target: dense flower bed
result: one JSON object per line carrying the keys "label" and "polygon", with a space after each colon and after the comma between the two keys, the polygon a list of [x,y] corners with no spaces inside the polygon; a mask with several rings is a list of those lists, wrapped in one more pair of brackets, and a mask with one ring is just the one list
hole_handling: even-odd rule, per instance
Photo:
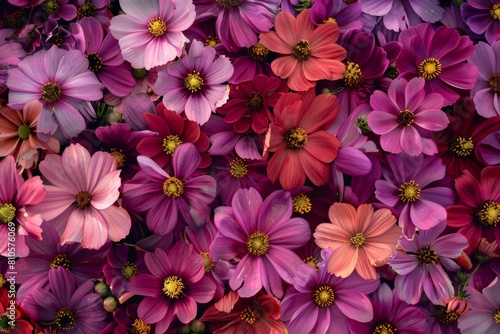
{"label": "dense flower bed", "polygon": [[0,333],[181,333],[400,334],[436,333],[491,334],[500,332],[500,22],[500,1],[490,0],[7,0],[0,3]]}

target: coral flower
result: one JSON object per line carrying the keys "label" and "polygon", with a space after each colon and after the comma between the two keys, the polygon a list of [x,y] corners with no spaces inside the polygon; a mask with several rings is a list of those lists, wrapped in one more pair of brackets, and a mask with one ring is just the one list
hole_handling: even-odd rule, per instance
{"label": "coral flower", "polygon": [[271,66],[274,73],[281,78],[288,79],[289,88],[296,91],[305,91],[315,86],[317,80],[333,80],[342,79],[345,67],[341,61],[346,57],[346,50],[339,45],[335,43],[339,37],[340,31],[336,23],[325,23],[316,28],[310,19],[310,9],[305,9],[296,18],[287,12],[280,12],[275,19],[275,31],[260,33],[260,41],[268,50],[284,55],[272,61]]}
{"label": "coral flower", "polygon": [[333,255],[328,262],[328,272],[344,278],[348,276],[355,270],[363,279],[377,279],[375,267],[383,264],[396,248],[398,238],[401,234],[401,228],[395,224],[396,218],[392,215],[390,210],[385,208],[374,211],[371,204],[362,204],[356,210],[352,205],[344,203],[335,203],[330,207],[329,214],[331,224],[327,223],[320,224],[313,235],[318,246],[322,248],[332,248]]}
{"label": "coral flower", "polygon": [[269,162],[267,171],[269,179],[273,182],[279,180],[284,189],[291,189],[305,184],[306,176],[316,185],[324,185],[330,180],[330,169],[329,165],[336,157],[340,144],[339,140],[333,135],[326,131],[336,119],[338,107],[337,100],[334,95],[326,94],[315,96],[314,89],[301,94],[287,93],[281,97],[274,109],[275,119],[271,124],[268,133],[269,139],[269,152],[275,152]]}
{"label": "coral flower", "polygon": [[83,248],[98,249],[104,245],[107,240],[118,241],[128,235],[131,225],[131,219],[126,210],[114,204],[120,195],[118,189],[121,184],[116,160],[112,155],[106,152],[97,152],[92,155],[80,144],[72,144],[63,151],[62,156],[52,154],[48,155],[40,164],[40,171],[49,184],[46,188],[48,197],[38,206],[44,219],[50,221],[56,228],[61,235],[61,244],[76,242],[81,242]]}
{"label": "coral flower", "polygon": [[193,24],[196,15],[194,6],[191,0],[176,1],[149,0],[139,2],[135,0],[120,0],[120,7],[126,15],[120,15],[113,17],[111,21],[110,32],[119,42],[123,58],[131,63],[134,68],[149,70],[156,66],[163,65],[181,55],[184,45],[188,40],[182,32]]}

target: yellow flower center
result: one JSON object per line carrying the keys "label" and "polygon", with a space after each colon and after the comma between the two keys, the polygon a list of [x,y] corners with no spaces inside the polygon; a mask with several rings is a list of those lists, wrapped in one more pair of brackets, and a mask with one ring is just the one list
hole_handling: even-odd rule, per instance
{"label": "yellow flower center", "polygon": [[303,214],[311,212],[312,208],[312,206],[310,198],[306,195],[302,193],[299,194],[292,199],[292,204],[293,212],[301,214]]}
{"label": "yellow flower center", "polygon": [[90,3],[86,3],[77,9],[77,17],[78,19],[82,19],[84,17],[90,17],[94,16],[94,15],[96,8],[94,4]]}
{"label": "yellow flower center", "polygon": [[240,313],[240,319],[244,321],[251,325],[255,323],[261,316],[261,313],[259,309],[255,306],[246,306]]}
{"label": "yellow flower center", "polygon": [[164,35],[167,30],[167,26],[164,20],[159,17],[156,18],[151,20],[148,24],[148,30],[152,35],[156,37],[160,37]]}
{"label": "yellow flower center", "polygon": [[72,269],[71,262],[69,255],[65,254],[59,254],[55,256],[50,265],[51,268],[55,269],[59,267],[60,266],[66,269],[70,270]]}
{"label": "yellow flower center", "polygon": [[216,263],[214,262],[213,261],[208,252],[201,252],[200,254],[203,256],[204,260],[204,268],[206,273],[211,272],[211,271],[214,267]]}
{"label": "yellow flower center", "polygon": [[174,299],[178,299],[182,297],[183,291],[185,287],[182,279],[178,276],[174,275],[175,276],[169,276],[165,279],[164,280],[164,285],[162,289],[165,295],[166,295],[170,298]]}
{"label": "yellow flower center", "polygon": [[410,181],[404,183],[400,185],[399,190],[399,198],[400,198],[402,202],[406,203],[411,202],[409,203],[414,202],[420,199],[420,191],[421,191],[420,187],[414,180],[410,180]]}
{"label": "yellow flower center", "polygon": [[176,199],[182,195],[184,191],[183,186],[184,183],[182,181],[175,177],[171,177],[165,181],[163,185],[163,190],[164,194],[171,198]]}
{"label": "yellow flower center", "polygon": [[351,88],[357,88],[361,86],[363,84],[364,80],[359,64],[352,62],[348,61],[346,67],[346,69],[343,75],[344,77],[344,82],[346,87]]}
{"label": "yellow flower center", "polygon": [[56,13],[59,11],[60,6],[58,2],[54,0],[49,0],[43,4],[43,8],[44,10],[47,14]]}
{"label": "yellow flower center", "polygon": [[397,330],[393,324],[389,322],[384,322],[377,324],[372,332],[372,334],[392,334],[396,333],[396,329]]}
{"label": "yellow flower center", "polygon": [[58,329],[63,330],[69,330],[73,329],[76,323],[76,313],[68,307],[65,307],[60,309],[56,312],[56,316],[55,323]]}
{"label": "yellow flower center", "polygon": [[494,319],[495,323],[498,323],[496,324],[500,323],[500,310],[496,310],[498,311],[494,314]]}
{"label": "yellow flower center", "polygon": [[264,105],[264,99],[262,95],[262,94],[254,92],[250,95],[250,96],[247,103],[246,104],[249,108],[250,110],[255,111],[260,110]]}
{"label": "yellow flower center", "polygon": [[6,203],[1,205],[0,206],[0,221],[4,223],[8,223],[12,221],[15,217],[16,208],[10,203]]}
{"label": "yellow flower center", "polygon": [[188,73],[184,80],[184,84],[186,88],[187,89],[192,93],[198,92],[201,88],[203,86],[204,82],[200,74],[200,72],[193,71],[192,73]]}
{"label": "yellow flower center", "polygon": [[363,234],[364,233],[359,232],[354,236],[350,238],[350,242],[357,248],[358,248],[364,244],[366,240]]}
{"label": "yellow flower center", "polygon": [[133,277],[137,275],[137,267],[134,263],[128,262],[124,264],[122,268],[122,276],[126,278],[127,281],[131,279]]}
{"label": "yellow flower center", "polygon": [[31,130],[28,124],[23,124],[18,127],[18,129],[17,134],[21,140],[25,140],[28,139],[31,133]]}
{"label": "yellow flower center", "polygon": [[497,4],[492,5],[489,12],[491,17],[496,20],[500,20],[500,3],[495,3]]}
{"label": "yellow flower center", "polygon": [[117,167],[119,168],[123,168],[125,164],[126,160],[126,156],[123,154],[123,150],[120,148],[111,148],[109,153],[114,157],[117,162]]}
{"label": "yellow flower center", "polygon": [[478,222],[483,225],[487,227],[495,227],[500,221],[500,204],[495,201],[491,200],[487,200],[482,203],[477,209],[475,213],[475,217]]}
{"label": "yellow flower center", "polygon": [[95,53],[90,53],[92,54],[87,54],[86,56],[89,62],[89,67],[88,67],[90,71],[94,72],[94,73],[99,71],[102,67],[102,58],[98,55]]}
{"label": "yellow flower center", "polygon": [[441,324],[446,325],[450,325],[454,323],[459,317],[459,315],[455,312],[447,312],[445,309],[442,313],[436,316],[437,321]]}
{"label": "yellow flower center", "polygon": [[406,109],[407,110],[401,110],[398,116],[398,124],[405,126],[410,126],[414,121],[414,115],[410,110]]}
{"label": "yellow flower center", "polygon": [[264,61],[267,57],[269,53],[269,50],[263,45],[259,42],[258,43],[252,46],[248,49],[248,53],[253,60],[262,61]]}
{"label": "yellow flower center", "polygon": [[303,148],[307,141],[307,135],[306,133],[303,129],[299,128],[295,128],[287,131],[285,135],[285,147],[288,149],[298,149]]}
{"label": "yellow flower center", "polygon": [[243,177],[247,175],[248,173],[248,167],[245,161],[245,160],[242,159],[238,157],[235,157],[230,164],[230,172],[233,177],[238,179]]}
{"label": "yellow flower center", "polygon": [[89,206],[91,202],[91,195],[89,192],[85,191],[81,191],[77,194],[76,198],[76,202],[78,207],[82,209],[83,209]]}
{"label": "yellow flower center", "polygon": [[315,269],[318,270],[318,264],[319,262],[317,258],[312,256],[308,256],[307,258],[303,260],[303,262],[309,265]]}
{"label": "yellow flower center", "polygon": [[306,40],[302,39],[294,45],[292,47],[292,56],[298,60],[299,61],[303,61],[308,59],[311,55],[311,48],[309,42]]}
{"label": "yellow flower center", "polygon": [[47,82],[42,88],[41,97],[47,102],[52,103],[60,99],[62,93],[61,88],[58,84],[51,82]]}
{"label": "yellow flower center", "polygon": [[442,68],[441,64],[438,59],[434,58],[425,58],[418,66],[418,76],[423,78],[426,80],[431,80],[437,77],[441,74]]}
{"label": "yellow flower center", "polygon": [[267,253],[269,246],[268,236],[266,234],[257,231],[257,232],[252,233],[248,238],[246,243],[247,245],[248,252],[252,255],[257,256],[261,256]]}
{"label": "yellow flower center", "polygon": [[330,307],[334,302],[335,298],[335,294],[333,289],[331,286],[327,285],[320,285],[313,290],[313,302],[318,306],[322,308]]}
{"label": "yellow flower center", "polygon": [[7,281],[3,275],[4,274],[0,274],[0,287],[4,285]]}
{"label": "yellow flower center", "polygon": [[213,48],[218,44],[220,43],[220,41],[217,36],[212,37],[211,35],[208,35],[206,40],[205,42],[205,46],[209,46]]}
{"label": "yellow flower center", "polygon": [[465,138],[460,136],[454,138],[450,140],[448,146],[449,154],[456,157],[467,157],[471,155],[473,153],[474,149],[474,145],[471,137]]}
{"label": "yellow flower center", "polygon": [[162,145],[164,149],[163,150],[167,155],[171,155],[172,156],[176,148],[183,143],[178,136],[179,135],[168,135],[167,137],[163,139],[163,143]]}
{"label": "yellow flower center", "polygon": [[492,74],[492,75],[489,81],[489,85],[493,92],[498,93],[500,93],[500,74]]}
{"label": "yellow flower center", "polygon": [[151,330],[151,326],[147,323],[145,322],[141,319],[135,319],[131,326],[131,329],[130,334],[150,334]]}
{"label": "yellow flower center", "polygon": [[419,264],[423,266],[427,266],[431,264],[437,264],[438,262],[438,256],[435,250],[430,248],[430,246],[426,246],[418,251],[418,260]]}

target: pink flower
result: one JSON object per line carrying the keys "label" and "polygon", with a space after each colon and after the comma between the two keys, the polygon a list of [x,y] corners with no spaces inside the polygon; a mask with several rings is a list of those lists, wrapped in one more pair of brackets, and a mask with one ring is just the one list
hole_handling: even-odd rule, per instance
{"label": "pink flower", "polygon": [[121,182],[115,158],[107,152],[97,152],[92,156],[81,144],[71,145],[65,149],[62,155],[49,154],[40,164],[40,171],[50,185],[46,186],[47,197],[38,207],[44,219],[53,224],[61,236],[61,244],[80,242],[83,248],[98,249],[104,245],[107,240],[118,241],[128,235],[131,225],[131,219],[126,210],[114,204],[119,196],[119,189]]}

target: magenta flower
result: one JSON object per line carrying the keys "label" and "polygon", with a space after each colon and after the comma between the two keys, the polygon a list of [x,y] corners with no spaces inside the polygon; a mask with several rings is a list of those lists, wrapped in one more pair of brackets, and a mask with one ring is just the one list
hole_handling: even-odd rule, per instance
{"label": "magenta flower", "polygon": [[52,0],[50,1],[45,1],[42,6],[43,10],[48,14],[49,19],[57,20],[62,19],[69,22],[76,18],[77,14],[77,7],[73,4],[69,3],[69,0]]}
{"label": "magenta flower", "polygon": [[238,190],[232,199],[232,206],[223,206],[215,209],[214,223],[218,229],[218,233],[211,247],[211,253],[214,260],[224,259],[229,260],[241,257],[229,282],[231,289],[238,292],[239,297],[249,297],[254,295],[264,287],[268,294],[281,298],[283,294],[283,280],[290,283],[302,261],[293,251],[306,243],[312,235],[307,221],[301,218],[291,218],[292,212],[292,200],[290,194],[284,191],[275,191],[263,201],[261,196],[254,188]]}
{"label": "magenta flower", "polygon": [[[475,47],[475,53],[470,57],[469,62],[477,66],[479,72],[479,76],[474,87],[472,88],[471,95],[474,101],[477,112],[480,115],[487,118],[495,116],[500,116],[500,40],[490,45],[480,41]],[[500,3],[499,5],[499,14],[500,12]]]}
{"label": "magenta flower", "polygon": [[399,240],[399,246],[403,249],[395,252],[387,262],[398,275],[395,279],[395,288],[401,299],[408,303],[413,305],[418,303],[421,297],[422,290],[434,305],[445,305],[450,298],[454,296],[454,289],[451,281],[448,275],[444,270],[457,271],[460,267],[452,260],[459,257],[468,244],[465,237],[457,233],[451,233],[440,236],[446,227],[446,223],[444,220],[437,225],[429,230],[421,231],[414,235],[413,239],[409,239],[402,235]]}
{"label": "magenta flower", "polygon": [[186,143],[177,147],[174,153],[172,161],[174,172],[170,175],[162,169],[151,159],[145,156],[139,156],[137,159],[141,169],[132,180],[125,183],[123,187],[124,196],[123,200],[124,206],[136,213],[147,213],[146,222],[149,229],[154,233],[162,236],[166,235],[174,230],[179,221],[184,222],[193,227],[203,226],[210,217],[210,206],[216,195],[216,183],[213,177],[206,175],[197,176],[193,177],[193,174],[203,160],[194,145],[190,143]]}
{"label": "magenta flower", "polygon": [[403,234],[409,238],[414,234],[416,229],[427,230],[437,225],[447,217],[445,207],[454,203],[455,195],[451,187],[447,185],[445,177],[445,167],[439,158],[422,156],[412,157],[403,154],[399,156],[387,155],[388,168],[383,173],[385,180],[379,180],[375,182],[376,189],[375,193],[376,198],[399,213],[399,224],[403,229]]}
{"label": "magenta flower", "polygon": [[367,117],[368,125],[374,133],[381,135],[380,142],[382,149],[395,154],[404,152],[412,156],[421,154],[432,155],[438,152],[437,147],[431,135],[432,131],[439,131],[445,129],[449,121],[447,116],[441,109],[444,103],[444,99],[440,94],[434,93],[426,94],[424,89],[425,80],[421,78],[414,78],[408,82],[402,78],[397,78],[392,83],[387,94],[381,91],[375,91],[370,100],[370,106],[374,109]]}
{"label": "magenta flower", "polygon": [[500,40],[500,3],[495,0],[468,0],[462,4],[460,8],[463,19],[473,32],[480,34],[485,33],[485,37],[489,44],[493,44],[495,41]]}
{"label": "magenta flower", "polygon": [[17,67],[8,71],[7,85],[9,89],[9,106],[15,109],[22,109],[25,103],[34,99],[39,100],[44,104],[37,125],[38,137],[45,142],[60,128],[65,137],[70,138],[75,136],[86,128],[85,118],[90,119],[95,117],[94,111],[83,111],[86,102],[102,99],[102,90],[103,86],[97,79],[93,73],[88,70],[89,62],[86,57],[76,50],[67,51],[54,46],[46,51],[42,50],[22,60]]}
{"label": "magenta flower", "polygon": [[473,64],[463,62],[473,54],[475,48],[468,36],[460,36],[457,30],[442,25],[435,32],[429,22],[411,28],[400,35],[399,41],[403,44],[403,48],[396,62],[396,66],[402,78],[409,80],[415,77],[425,78],[425,91],[428,95],[432,92],[441,94],[445,100],[445,106],[450,105],[458,99],[461,90],[469,90],[473,88],[478,76],[478,68]]}
{"label": "magenta flower", "polygon": [[40,227],[42,220],[39,210],[33,206],[38,204],[44,200],[46,192],[39,176],[32,177],[25,181],[19,174],[16,168],[16,163],[14,158],[10,155],[0,160],[0,256],[10,257],[8,250],[13,247],[9,245],[9,235],[13,228],[15,233],[15,257],[26,257],[29,253],[29,247],[26,245],[27,235],[37,240],[42,240],[42,230]]}
{"label": "magenta flower", "polygon": [[120,5],[125,15],[114,16],[111,20],[110,32],[119,42],[123,57],[132,64],[134,68],[139,69],[144,68],[148,70],[156,66],[163,65],[177,57],[181,56],[184,44],[189,41],[182,32],[193,24],[196,15],[194,6],[191,0],[176,1],[150,0],[138,2],[134,0],[120,0]]}
{"label": "magenta flower", "polygon": [[134,277],[129,284],[129,291],[135,294],[145,296],[138,308],[138,316],[148,324],[156,324],[156,333],[165,333],[176,316],[182,323],[187,324],[197,316],[197,303],[206,303],[211,300],[215,292],[215,285],[209,278],[205,277],[204,260],[202,256],[193,252],[193,246],[182,240],[177,243],[167,252],[157,248],[153,253],[145,253],[145,263],[151,274],[141,274]]}
{"label": "magenta flower", "polygon": [[354,320],[365,323],[373,320],[373,308],[370,301],[366,295],[376,290],[379,285],[379,280],[365,280],[355,273],[345,278],[340,278],[327,272],[327,264],[332,254],[330,250],[324,250],[321,254],[324,260],[318,264],[318,270],[305,263],[298,269],[294,278],[282,301],[282,320],[286,323],[289,333],[350,333],[348,326],[348,319]]}
{"label": "magenta flower", "polygon": [[63,151],[62,156],[52,154],[47,156],[40,164],[40,171],[48,183],[46,187],[47,197],[38,207],[44,219],[52,223],[61,235],[61,244],[76,242],[80,242],[83,248],[98,249],[104,245],[107,240],[119,241],[128,235],[131,225],[131,219],[126,210],[114,204],[119,196],[120,179],[116,161],[111,154],[104,152],[97,152],[92,155],[80,144],[72,144]]}
{"label": "magenta flower", "polygon": [[108,28],[110,24],[110,18],[112,15],[108,8],[110,4],[108,0],[73,0],[73,2],[77,7],[77,19],[80,20],[86,17],[92,17],[101,23],[104,27]]}
{"label": "magenta flower", "polygon": [[224,83],[233,75],[233,67],[228,59],[224,56],[215,57],[216,53],[212,47],[206,46],[201,42],[194,40],[191,45],[188,53],[180,60],[170,64],[166,70],[159,72],[158,78],[155,88],[156,93],[163,95],[163,102],[167,108],[180,114],[183,110],[188,119],[196,122],[201,125],[208,121],[211,114],[218,107],[225,103],[228,97],[228,87]]}
{"label": "magenta flower", "polygon": [[37,289],[27,296],[22,305],[23,309],[32,319],[41,323],[50,323],[57,329],[57,333],[65,334],[76,333],[99,333],[106,325],[107,312],[103,310],[101,296],[93,292],[94,282],[89,280],[79,286],[70,272],[60,266],[55,270],[51,270],[48,274],[48,279],[50,290],[46,289]]}
{"label": "magenta flower", "polygon": [[0,32],[0,93],[4,90],[7,77],[7,69],[18,64],[21,59],[25,57],[26,53],[21,44],[17,43],[9,38],[15,34],[15,30],[11,29],[1,29]]}
{"label": "magenta flower", "polygon": [[343,33],[350,29],[363,29],[363,21],[361,17],[362,14],[361,9],[361,4],[357,2],[348,2],[341,0],[320,0],[312,2],[311,12],[310,13],[312,22],[316,25],[319,25],[325,22],[334,21],[339,27],[341,33]]}

